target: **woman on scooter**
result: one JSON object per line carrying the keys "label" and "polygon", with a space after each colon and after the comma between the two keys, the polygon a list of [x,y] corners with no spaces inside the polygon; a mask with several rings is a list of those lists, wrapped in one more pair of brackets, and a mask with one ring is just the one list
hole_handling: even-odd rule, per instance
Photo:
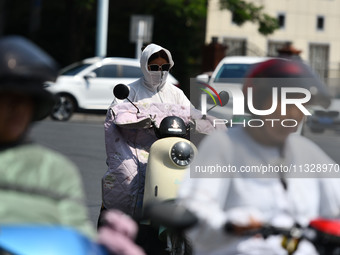
{"label": "woman on scooter", "polygon": [[[187,125],[191,119],[191,103],[181,90],[169,82],[167,79],[170,69],[174,66],[174,62],[170,53],[167,49],[155,44],[149,44],[142,52],[140,62],[143,77],[128,85],[129,89],[128,99],[136,104],[140,110],[138,113],[132,104],[124,102],[115,98],[111,106],[108,111],[104,126],[105,128],[105,138],[108,170],[102,179],[102,196],[103,202],[102,211],[107,209],[116,208],[134,217],[138,218],[142,212],[146,166],[151,145],[158,139],[155,134],[154,129],[150,128],[152,124],[143,121],[151,116],[156,125],[159,125],[162,119],[168,116],[176,116],[182,118]],[[150,249],[155,249],[154,254],[160,254],[156,247],[157,233],[150,234],[156,239],[149,241],[142,241],[139,243],[150,243]],[[200,125],[196,125],[202,127],[202,131],[208,132],[213,129],[212,125]],[[128,124],[129,128],[124,127],[121,123]],[[99,226],[101,223],[101,215],[98,221]],[[198,118],[202,117],[199,111]],[[147,252],[152,254],[152,250]]]}
{"label": "woman on scooter", "polygon": [[[129,130],[118,127],[115,123],[117,119],[117,113],[122,101],[115,98],[111,106],[108,111],[106,120],[104,125],[105,129],[105,135],[108,170],[102,180],[103,204],[103,208],[117,208],[132,216],[139,216],[141,213],[144,188],[144,178],[149,149],[151,145],[157,138],[152,130],[144,128]],[[142,52],[140,61],[143,77],[128,85],[129,89],[128,99],[143,108],[140,113],[136,114],[136,109],[131,105],[132,111],[121,110],[123,117],[127,123],[139,120],[144,116],[154,116],[158,125],[164,117],[174,115],[183,119],[186,124],[193,119],[189,116],[194,112],[198,112],[191,108],[190,102],[181,90],[169,82],[167,78],[170,70],[174,65],[171,54],[167,49],[155,44],[149,44]],[[201,125],[201,132],[207,132],[213,130],[213,126],[206,121],[206,125]],[[198,118],[202,117],[199,112]]]}
{"label": "woman on scooter", "polygon": [[[183,204],[189,209],[196,213],[200,220],[199,224],[189,233],[194,245],[195,254],[233,255],[260,254],[288,254],[281,246],[282,237],[278,236],[272,236],[266,239],[259,236],[248,236],[244,234],[248,231],[257,229],[264,224],[270,224],[282,227],[290,227],[295,223],[305,226],[313,219],[320,216],[327,217],[340,217],[340,186],[337,179],[326,178],[321,174],[317,176],[309,172],[293,171],[289,172],[284,170],[289,166],[309,168],[313,165],[330,164],[336,165],[334,161],[330,158],[314,143],[298,134],[292,134],[298,128],[291,123],[300,123],[305,116],[295,104],[286,104],[286,114],[280,111],[284,101],[278,95],[277,108],[268,115],[250,115],[251,122],[246,121],[229,129],[228,133],[217,132],[204,140],[199,149],[199,154],[191,167],[191,177],[186,180],[181,187],[179,196]],[[260,110],[269,110],[274,104],[272,88],[277,87],[279,92],[285,87],[301,87],[311,91],[311,98],[308,103],[328,105],[329,101],[325,86],[303,63],[289,60],[272,59],[264,62],[255,67],[249,74],[244,85],[245,103],[250,95],[248,88],[253,88],[252,102],[255,109]],[[309,242],[301,242],[297,254],[317,254],[314,248]],[[217,166],[227,171],[218,173],[208,172],[205,170]],[[296,98],[301,100],[301,93],[290,93],[289,99]],[[285,126],[280,123],[288,119]],[[226,232],[226,225],[232,234]],[[277,169],[269,172],[268,169]],[[232,169],[229,173],[226,169]]]}
{"label": "woman on scooter", "polygon": [[[153,133],[145,129],[135,130],[129,134],[122,134],[129,131],[121,129],[114,124],[115,113],[111,109],[122,101],[115,98],[108,112],[105,124],[105,135],[107,158],[108,170],[102,180],[103,202],[103,207],[107,209],[114,208],[119,209],[132,216],[139,216],[141,212],[142,207],[144,183],[144,175],[146,167],[148,152],[150,146],[157,138]],[[130,91],[128,98],[133,102],[137,102],[140,104],[168,104],[179,105],[189,109],[190,102],[181,90],[172,84],[167,79],[168,73],[174,64],[171,54],[167,49],[155,44],[150,44],[143,50],[140,61],[143,77],[128,85]],[[162,113],[162,109],[160,109],[161,116],[156,116],[160,118],[167,116],[166,112]],[[119,139],[120,135],[127,138]],[[125,142],[128,138],[128,143]]]}

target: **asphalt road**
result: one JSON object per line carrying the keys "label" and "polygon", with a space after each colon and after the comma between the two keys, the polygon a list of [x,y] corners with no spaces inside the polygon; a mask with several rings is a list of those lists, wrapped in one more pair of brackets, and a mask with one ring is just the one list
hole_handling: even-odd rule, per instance
{"label": "asphalt road", "polygon": [[336,163],[340,164],[340,132],[336,132],[331,130],[326,130],[324,133],[320,134],[314,134],[310,132],[308,127],[304,127],[304,135],[315,142],[318,146],[322,148]]}
{"label": "asphalt road", "polygon": [[[104,130],[103,126],[105,115],[83,114],[75,114],[69,122],[59,122],[48,119],[36,124],[31,131],[31,137],[37,142],[48,147],[60,152],[72,160],[79,168],[83,178],[87,199],[87,203],[92,221],[96,223],[101,203],[101,178],[107,170],[105,161],[106,159],[104,137]],[[306,126],[303,133],[315,142],[340,165],[340,133],[336,133],[331,131],[327,131],[323,134],[312,134]]]}

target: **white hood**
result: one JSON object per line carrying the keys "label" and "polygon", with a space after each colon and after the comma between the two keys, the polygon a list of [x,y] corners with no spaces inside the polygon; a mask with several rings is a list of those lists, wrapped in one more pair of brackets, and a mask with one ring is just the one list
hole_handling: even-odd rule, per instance
{"label": "white hood", "polygon": [[169,71],[149,71],[148,68],[148,60],[152,54],[153,54],[162,50],[165,51],[168,56],[171,69],[174,65],[174,63],[172,59],[171,53],[166,49],[158,45],[154,44],[149,44],[143,51],[141,55],[140,63],[142,72],[143,72],[144,77],[143,78],[143,85],[149,90],[154,91],[158,91],[165,85],[168,75]]}

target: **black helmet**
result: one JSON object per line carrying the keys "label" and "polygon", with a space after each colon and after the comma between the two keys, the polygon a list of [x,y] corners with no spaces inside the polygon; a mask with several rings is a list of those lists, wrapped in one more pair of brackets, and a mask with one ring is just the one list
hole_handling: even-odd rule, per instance
{"label": "black helmet", "polygon": [[243,90],[245,97],[245,104],[247,101],[247,87],[253,87],[253,102],[257,109],[261,108],[261,105],[267,97],[271,96],[272,88],[276,87],[280,88],[285,87],[299,87],[307,89],[311,92],[311,99],[308,104],[315,105],[320,105],[326,108],[330,105],[330,96],[326,86],[307,65],[300,61],[286,59],[274,58],[260,63],[256,65],[249,71],[244,83]]}
{"label": "black helmet", "polygon": [[55,102],[52,94],[43,88],[45,81],[55,81],[58,74],[57,66],[55,62],[52,58],[31,42],[26,39],[19,36],[9,36],[0,39],[0,93],[7,92],[18,92],[26,95],[30,95],[34,99],[35,107],[33,118],[33,120],[40,120],[46,117],[50,112]]}

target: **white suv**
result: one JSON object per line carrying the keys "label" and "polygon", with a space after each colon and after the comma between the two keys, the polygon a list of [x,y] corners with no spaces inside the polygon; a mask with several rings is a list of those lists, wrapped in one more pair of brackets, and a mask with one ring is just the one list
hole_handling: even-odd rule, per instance
{"label": "white suv", "polygon": [[[57,103],[51,113],[51,118],[55,120],[61,120],[66,121],[71,117],[74,111],[87,110],[107,110],[114,97],[112,92],[115,85],[121,83],[128,84],[143,76],[138,59],[124,58],[100,58],[96,57],[89,58],[77,63],[75,63],[61,70],[60,74],[55,83],[47,83],[45,88],[57,96]],[[178,82],[171,74],[167,77],[174,85],[178,86]]]}
{"label": "white suv", "polygon": [[202,74],[196,77],[197,79],[208,83],[213,87],[219,92],[224,89],[226,89],[231,86],[236,86],[242,89],[243,80],[249,69],[253,67],[254,65],[264,61],[271,58],[267,57],[247,56],[229,56],[231,57],[226,57],[222,59],[216,67],[210,78],[208,74]]}
{"label": "white suv", "polygon": [[[200,81],[208,84],[215,89],[218,93],[224,90],[225,91],[234,90],[236,89],[241,91],[243,85],[244,79],[247,73],[254,65],[264,61],[270,59],[269,57],[245,56],[229,56],[231,57],[226,57],[221,60],[212,73],[210,78],[208,74],[201,74],[196,77],[197,81]],[[217,107],[212,110],[209,114],[219,118],[232,118],[232,109],[231,107],[233,99],[230,97],[228,102],[227,107]],[[212,102],[208,102],[210,108],[212,106]]]}

